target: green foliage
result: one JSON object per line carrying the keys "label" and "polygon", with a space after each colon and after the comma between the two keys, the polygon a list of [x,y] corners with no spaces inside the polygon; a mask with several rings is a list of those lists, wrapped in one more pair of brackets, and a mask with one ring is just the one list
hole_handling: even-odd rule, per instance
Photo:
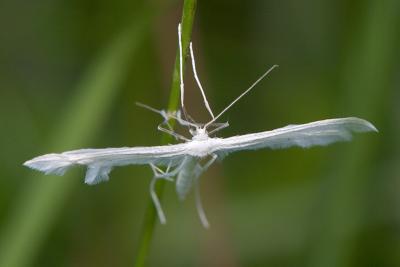
{"label": "green foliage", "polygon": [[[134,25],[125,30],[110,43],[92,64],[76,89],[76,94],[71,101],[63,116],[57,120],[58,124],[48,144],[42,144],[49,151],[61,151],[73,147],[80,147],[88,144],[104,122],[121,86],[121,82],[126,78],[129,64],[135,51],[143,38],[146,16],[134,22]],[[78,180],[73,178],[76,173],[66,175],[57,179],[38,179],[39,174],[34,173],[28,180],[20,199],[15,200],[15,208],[4,229],[1,242],[0,266],[28,266],[48,233],[51,225],[66,200],[72,189],[76,187]]]}

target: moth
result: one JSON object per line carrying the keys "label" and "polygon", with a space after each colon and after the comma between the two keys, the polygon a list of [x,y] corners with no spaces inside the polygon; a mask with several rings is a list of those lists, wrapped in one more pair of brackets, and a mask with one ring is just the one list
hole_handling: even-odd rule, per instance
{"label": "moth", "polygon": [[[341,141],[350,141],[354,132],[378,131],[370,122],[356,117],[339,118],[322,120],[305,124],[291,125],[273,130],[234,136],[226,138],[213,137],[214,133],[229,126],[228,122],[222,123],[215,122],[241,98],[256,86],[276,65],[269,69],[246,90],[217,115],[213,113],[197,74],[192,44],[191,41],[189,47],[194,77],[199,88],[206,108],[211,117],[210,121],[206,123],[197,123],[187,114],[184,104],[183,59],[182,51],[181,28],[179,23],[178,30],[178,35],[180,67],[180,90],[181,110],[174,112],[167,112],[163,110],[158,110],[142,104],[138,105],[160,114],[163,118],[163,122],[157,126],[159,130],[171,135],[182,143],[159,146],[92,149],[82,149],[65,152],[42,155],[25,162],[25,166],[50,174],[62,175],[71,167],[75,165],[82,165],[87,166],[85,178],[85,183],[90,185],[109,180],[109,174],[114,167],[133,164],[150,166],[154,175],[150,185],[150,193],[161,223],[165,225],[166,219],[159,200],[155,191],[155,184],[157,180],[164,179],[175,183],[177,195],[183,200],[194,186],[196,205],[200,220],[204,227],[208,228],[209,224],[202,206],[199,191],[199,177],[218,159],[222,159],[230,153],[245,150],[255,150],[265,148],[278,149],[296,146],[306,148],[313,146],[322,146]],[[187,128],[192,138],[186,137],[175,132],[170,124],[170,120],[175,120],[181,125]]]}

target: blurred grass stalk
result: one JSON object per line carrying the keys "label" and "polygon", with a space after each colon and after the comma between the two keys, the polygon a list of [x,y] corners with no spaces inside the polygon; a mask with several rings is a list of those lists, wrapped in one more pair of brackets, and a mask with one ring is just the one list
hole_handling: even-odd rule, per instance
{"label": "blurred grass stalk", "polygon": [[[378,1],[370,0],[363,2],[359,2],[360,7],[355,9],[366,11],[360,17],[360,21],[351,37],[342,74],[343,78],[343,87],[345,91],[344,110],[351,111],[351,115],[363,117],[375,123],[379,127],[378,119],[389,92],[389,78],[391,74],[394,61],[394,55],[398,47],[396,43],[399,24],[398,12],[400,7],[400,0],[388,0]],[[314,249],[311,253],[311,266],[343,266],[354,266],[356,259],[352,257],[357,246],[357,236],[363,228],[363,217],[368,208],[362,203],[368,203],[366,193],[376,160],[376,146],[370,144],[372,139],[358,141],[348,149],[343,151],[339,157],[334,160],[336,170],[330,181],[330,195],[321,217],[322,221],[322,226],[318,233],[314,233],[317,237],[314,243]],[[383,132],[374,138],[385,138]]]}
{"label": "blurred grass stalk", "polygon": [[[149,197],[147,208],[144,216],[142,229],[135,261],[135,266],[140,267],[145,266],[145,262],[149,252],[152,238],[157,218],[157,214],[151,197]],[[182,52],[183,56],[182,69],[185,70],[186,56],[188,52],[189,45],[191,38],[194,18],[196,10],[197,0],[184,0],[181,20],[182,30]],[[169,99],[168,110],[171,111],[175,111],[179,105],[180,87],[179,49],[178,47],[176,54],[174,67],[172,77],[171,91]],[[159,180],[155,190],[160,200],[161,201],[165,185],[165,180]],[[163,135],[162,137],[161,144],[167,144],[172,141],[172,137],[169,135]],[[174,126],[173,121],[171,126]]]}
{"label": "blurred grass stalk", "polygon": [[[118,94],[120,84],[128,75],[128,67],[135,53],[146,33],[145,29],[149,21],[151,13],[147,10],[142,10],[141,16],[135,18],[132,25],[122,32],[102,51],[89,69],[81,82],[77,87],[75,97],[66,109],[65,116],[60,119],[50,141],[44,147],[43,151],[60,151],[87,145],[99,129],[104,121]],[[31,177],[25,177],[27,184],[22,192],[8,221],[3,229],[0,242],[0,266],[14,267],[31,266],[34,259],[51,228],[51,225],[55,219],[66,198],[78,181],[69,175],[62,177],[47,177],[40,179],[42,175],[34,173]]]}

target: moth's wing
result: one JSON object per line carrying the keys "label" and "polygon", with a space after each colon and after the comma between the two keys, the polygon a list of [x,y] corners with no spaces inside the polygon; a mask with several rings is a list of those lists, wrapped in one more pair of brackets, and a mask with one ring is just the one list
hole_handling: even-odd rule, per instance
{"label": "moth's wing", "polygon": [[323,146],[340,141],[350,141],[353,132],[359,132],[378,131],[370,122],[358,118],[350,117],[348,118],[329,119],[298,125],[290,125],[270,131],[249,134],[222,139],[215,147],[214,153],[223,156],[233,151],[246,150],[253,150],[263,148],[270,148],[274,149],[285,148],[293,146],[297,146],[305,148],[317,145]]}
{"label": "moth's wing", "polygon": [[129,147],[115,148],[93,149],[83,149],[70,151],[58,154],[48,154],[40,156],[25,162],[25,166],[41,171],[47,174],[52,174],[63,175],[71,166],[78,165],[86,165],[87,169],[85,179],[85,183],[90,184],[95,184],[109,179],[108,175],[113,167],[134,164],[147,164],[168,165],[175,166],[183,159],[186,149],[185,143],[182,144],[147,147]]}

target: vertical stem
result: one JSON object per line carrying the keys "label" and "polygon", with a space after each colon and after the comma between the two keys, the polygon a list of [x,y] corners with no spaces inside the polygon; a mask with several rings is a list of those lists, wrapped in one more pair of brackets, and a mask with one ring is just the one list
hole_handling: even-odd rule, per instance
{"label": "vertical stem", "polygon": [[[135,267],[140,267],[145,266],[145,262],[149,251],[157,217],[157,214],[151,198],[149,197],[148,203],[142,226],[141,236],[139,240],[138,252],[135,261]],[[197,0],[184,0],[181,23],[182,25],[182,32],[183,68],[184,69],[186,60],[185,59],[188,52],[189,43],[191,38],[192,29],[196,8],[196,4]],[[176,57],[173,72],[170,97],[169,99],[168,110],[171,111],[176,110],[179,100],[180,86],[179,63],[179,50],[177,49]],[[165,184],[165,180],[160,180],[156,186],[156,192],[160,200],[161,200]],[[167,135],[163,135],[161,142],[162,144],[166,144],[171,141],[171,136]]]}

